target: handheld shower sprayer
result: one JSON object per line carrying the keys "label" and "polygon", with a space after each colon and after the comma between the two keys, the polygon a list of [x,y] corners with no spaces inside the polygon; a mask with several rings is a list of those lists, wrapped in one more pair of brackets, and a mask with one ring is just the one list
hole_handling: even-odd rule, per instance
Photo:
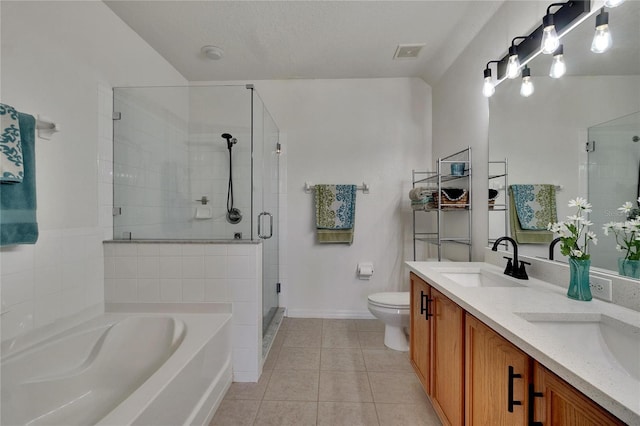
{"label": "handheld shower sprayer", "polygon": [[237,139],[228,133],[224,133],[220,136],[226,140],[229,153],[229,179],[228,183],[227,206],[227,213],[226,217],[228,222],[232,224],[238,224],[242,219],[242,215],[239,209],[234,207],[233,181],[232,176],[232,147],[237,143]]}
{"label": "handheld shower sprayer", "polygon": [[234,138],[231,134],[227,133],[224,133],[220,136],[225,139],[226,139],[227,143],[227,147],[230,151],[232,149],[233,145],[235,145],[237,142],[237,138]]}

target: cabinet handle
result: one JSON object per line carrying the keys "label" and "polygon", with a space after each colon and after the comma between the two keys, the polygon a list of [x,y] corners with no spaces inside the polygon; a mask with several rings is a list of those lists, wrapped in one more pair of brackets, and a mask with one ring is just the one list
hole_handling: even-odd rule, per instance
{"label": "cabinet handle", "polygon": [[428,295],[424,293],[425,292],[421,290],[420,294],[421,298],[420,315],[425,314],[425,320],[428,320],[430,316],[432,316],[433,315],[429,313],[429,304],[432,300],[433,299],[429,299]]}
{"label": "cabinet handle", "polygon": [[518,405],[522,405],[522,401],[517,401],[513,399],[514,383],[514,379],[518,378],[522,378],[522,375],[514,373],[514,366],[508,366],[508,411],[513,413],[514,409],[514,406]]}
{"label": "cabinet handle", "polygon": [[543,426],[543,422],[538,422],[534,420],[535,414],[535,410],[534,406],[535,402],[535,398],[539,398],[545,395],[541,392],[536,392],[533,384],[529,384],[528,389],[528,426]]}
{"label": "cabinet handle", "polygon": [[432,317],[433,315],[431,312],[431,306],[430,304],[433,300],[433,298],[428,298],[427,296],[426,300],[427,304],[426,307],[427,307],[425,316],[426,320],[429,320],[429,317]]}

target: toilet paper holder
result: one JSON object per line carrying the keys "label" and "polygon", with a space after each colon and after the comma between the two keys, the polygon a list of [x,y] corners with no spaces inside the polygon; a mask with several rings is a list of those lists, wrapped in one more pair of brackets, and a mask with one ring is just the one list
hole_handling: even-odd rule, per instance
{"label": "toilet paper holder", "polygon": [[369,280],[373,274],[374,273],[373,264],[374,263],[368,262],[361,262],[363,263],[358,263],[357,268],[357,274],[359,279],[364,280]]}

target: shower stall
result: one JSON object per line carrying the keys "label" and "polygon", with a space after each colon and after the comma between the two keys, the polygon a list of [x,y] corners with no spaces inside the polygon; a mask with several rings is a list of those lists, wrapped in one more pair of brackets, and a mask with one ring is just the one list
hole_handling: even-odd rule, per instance
{"label": "shower stall", "polygon": [[[595,207],[589,217],[593,224],[590,228],[602,236],[602,228],[605,223],[614,222],[624,222],[627,215],[617,209],[625,202],[631,201],[634,209],[638,208],[637,200],[640,195],[640,111],[609,121],[588,128],[588,136],[591,146],[588,156],[588,200]],[[593,245],[590,249],[593,266],[618,271],[617,260],[621,255],[615,248],[615,240],[612,236],[607,237],[601,236],[599,244]]]}
{"label": "shower stall", "polygon": [[113,227],[115,240],[163,240],[198,241],[207,240],[234,241],[238,243],[262,241],[263,332],[278,308],[279,249],[278,242],[279,160],[279,129],[252,84],[223,86],[132,87],[114,89],[114,114]]}

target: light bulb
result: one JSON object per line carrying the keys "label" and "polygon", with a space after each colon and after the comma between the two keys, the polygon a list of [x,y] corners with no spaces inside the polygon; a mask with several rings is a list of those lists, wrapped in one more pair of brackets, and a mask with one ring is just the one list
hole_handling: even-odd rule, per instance
{"label": "light bulb", "polygon": [[525,97],[529,97],[530,95],[534,93],[534,88],[533,83],[530,76],[530,70],[526,65],[522,72],[523,76],[520,91],[521,96]]}
{"label": "light bulb", "polygon": [[488,98],[492,96],[495,92],[495,87],[492,81],[492,79],[490,75],[489,77],[485,77],[483,86],[482,91],[483,95]]}
{"label": "light bulb", "polygon": [[563,76],[566,72],[566,65],[563,58],[563,55],[555,55],[551,66],[549,76],[553,78],[559,78]]}
{"label": "light bulb", "polygon": [[563,76],[566,72],[566,65],[563,56],[563,47],[561,44],[554,53],[553,59],[550,70],[549,76],[553,78],[559,78]]}
{"label": "light bulb", "polygon": [[595,34],[593,40],[591,47],[591,51],[595,53],[602,53],[608,50],[612,44],[612,40],[608,25],[609,24],[605,24],[596,28]]}
{"label": "light bulb", "polygon": [[601,12],[597,15],[596,20],[596,28],[594,36],[591,47],[591,51],[595,53],[602,53],[608,50],[612,44],[612,40],[611,35],[609,31],[608,20],[608,13],[604,11],[604,7]]}
{"label": "light bulb", "polygon": [[626,0],[605,0],[604,3],[605,6],[609,8],[614,8],[622,4]]}
{"label": "light bulb", "polygon": [[509,57],[506,70],[506,76],[510,79],[514,79],[518,76],[520,69],[520,63],[518,55],[516,46],[512,45],[509,49]]}
{"label": "light bulb", "polygon": [[548,13],[543,19],[543,33],[542,37],[541,46],[542,53],[547,54],[552,54],[558,47],[560,43],[556,29],[554,23],[553,15]]}

